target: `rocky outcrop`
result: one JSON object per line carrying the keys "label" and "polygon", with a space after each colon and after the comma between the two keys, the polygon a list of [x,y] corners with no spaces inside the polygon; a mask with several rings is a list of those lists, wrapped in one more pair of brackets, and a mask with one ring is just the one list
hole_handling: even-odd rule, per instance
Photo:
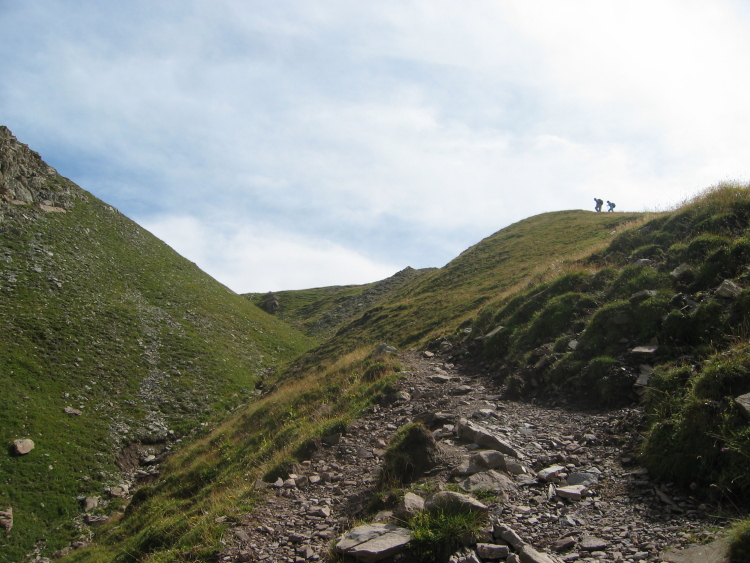
{"label": "rocky outcrop", "polygon": [[33,205],[45,212],[62,212],[72,207],[74,199],[79,196],[79,190],[70,182],[60,177],[55,169],[45,163],[37,153],[18,141],[6,126],[0,126],[0,199],[11,205]]}

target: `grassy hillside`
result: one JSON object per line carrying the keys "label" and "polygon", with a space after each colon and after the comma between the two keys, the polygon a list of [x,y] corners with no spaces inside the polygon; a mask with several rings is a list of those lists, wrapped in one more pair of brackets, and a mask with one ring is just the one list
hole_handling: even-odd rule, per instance
{"label": "grassy hillside", "polygon": [[246,294],[245,296],[258,306],[309,335],[321,340],[331,336],[342,326],[377,304],[391,300],[394,294],[402,288],[435,269],[431,268],[417,270],[409,267],[382,281],[362,285],[336,286],[262,294]]}
{"label": "grassy hillside", "polygon": [[[78,496],[103,496],[104,488],[120,484],[118,457],[124,446],[132,442],[150,443],[156,452],[211,417],[225,414],[252,398],[279,365],[308,348],[313,341],[255,307],[220,284],[111,207],[56,174],[36,154],[17,142],[4,127],[0,132],[0,364],[0,439],[8,449],[0,458],[0,508],[13,507],[14,523],[10,534],[0,534],[0,561],[18,561],[39,541],[46,542],[47,554],[80,537],[82,532],[73,528],[73,518],[82,512]],[[30,437],[37,447],[25,456],[12,455],[12,441]],[[64,413],[66,407],[80,411],[80,415]],[[117,502],[99,512],[115,510]]]}
{"label": "grassy hillside", "polygon": [[477,311],[532,280],[551,276],[568,267],[569,263],[606,244],[622,229],[643,218],[643,214],[631,213],[610,214],[581,211],[561,211],[531,217],[505,228],[470,248],[444,267],[429,272],[395,292],[389,301],[370,309],[344,327],[321,348],[321,357],[355,348],[365,343],[383,341],[401,348],[420,346],[435,338],[455,329],[456,325],[470,321]]}

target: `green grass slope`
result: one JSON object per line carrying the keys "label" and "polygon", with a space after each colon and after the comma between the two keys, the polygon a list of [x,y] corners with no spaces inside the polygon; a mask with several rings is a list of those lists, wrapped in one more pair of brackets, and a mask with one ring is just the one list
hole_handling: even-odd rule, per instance
{"label": "green grass slope", "polygon": [[519,286],[566,268],[568,263],[606,243],[620,230],[631,223],[642,219],[643,214],[633,213],[608,214],[583,211],[561,211],[534,216],[505,228],[470,248],[444,267],[429,272],[398,290],[389,301],[368,310],[361,316],[339,330],[335,338],[330,339],[321,349],[322,356],[357,347],[363,343],[383,341],[401,348],[417,346],[455,329],[456,324],[469,320],[481,309]]}
{"label": "green grass slope", "polygon": [[[14,523],[10,534],[0,533],[0,561],[19,561],[40,541],[47,554],[81,537],[72,520],[82,512],[78,496],[102,496],[105,487],[119,484],[117,459],[120,448],[133,441],[160,444],[180,438],[208,418],[226,413],[252,397],[279,365],[310,347],[312,341],[227,289],[120,213],[54,172],[32,151],[15,140],[6,128],[0,128],[0,410],[0,440],[5,446],[0,457],[0,509],[13,507]],[[21,438],[31,438],[37,447],[25,456],[12,455],[12,441]],[[63,413],[65,406],[80,410],[81,415]]]}
{"label": "green grass slope", "polygon": [[412,283],[434,269],[430,268],[418,270],[409,267],[384,280],[363,285],[335,286],[302,290],[283,291],[265,294],[246,294],[245,296],[258,306],[304,332],[321,340],[331,336],[342,326],[368,309],[382,302],[389,301],[397,291],[406,285]]}

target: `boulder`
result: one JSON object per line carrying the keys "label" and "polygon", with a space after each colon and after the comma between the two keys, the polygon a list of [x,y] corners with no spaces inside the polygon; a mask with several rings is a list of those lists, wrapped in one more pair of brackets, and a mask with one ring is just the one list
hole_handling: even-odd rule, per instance
{"label": "boulder", "polygon": [[566,498],[572,500],[580,500],[582,496],[587,490],[586,486],[580,485],[571,485],[569,486],[557,487],[555,491],[556,495],[562,498]]}
{"label": "boulder", "polygon": [[742,288],[737,284],[729,280],[724,280],[720,285],[715,291],[715,295],[719,297],[731,299],[736,297],[742,292]]}
{"label": "boulder", "polygon": [[423,510],[425,503],[423,498],[411,492],[407,492],[397,507],[394,511],[393,516],[401,520],[407,520]]}
{"label": "boulder", "polygon": [[25,455],[31,452],[35,447],[34,442],[30,439],[17,439],[13,441],[14,446],[14,450],[17,455]]}
{"label": "boulder", "polygon": [[496,560],[508,558],[509,550],[508,546],[502,545],[482,543],[477,543],[477,554],[483,559]]}
{"label": "boulder", "polygon": [[84,511],[87,512],[94,509],[98,507],[100,499],[97,495],[93,497],[85,497],[82,501],[82,506]]}
{"label": "boulder", "polygon": [[365,563],[376,562],[401,552],[405,549],[412,537],[412,532],[404,528],[391,524],[374,523],[357,527],[342,536],[336,544],[336,551],[351,556]]}
{"label": "boulder", "polygon": [[735,401],[739,407],[744,416],[750,419],[750,393],[735,397]]}
{"label": "boulder", "polygon": [[565,467],[558,465],[554,465],[546,468],[542,470],[537,473],[537,478],[541,481],[556,481],[559,474],[566,471]]}
{"label": "boulder", "polygon": [[516,493],[517,487],[510,477],[502,473],[493,470],[489,470],[472,475],[463,481],[460,486],[465,490],[471,492],[479,490],[486,490],[504,493]]}
{"label": "boulder", "polygon": [[461,417],[456,426],[456,433],[459,439],[472,442],[489,449],[493,449],[505,454],[521,459],[523,457],[518,450],[517,450],[507,442],[486,429]]}
{"label": "boulder", "polygon": [[593,536],[587,536],[580,539],[579,544],[579,549],[583,551],[587,551],[591,552],[596,551],[601,551],[605,549],[609,545],[609,541]]}

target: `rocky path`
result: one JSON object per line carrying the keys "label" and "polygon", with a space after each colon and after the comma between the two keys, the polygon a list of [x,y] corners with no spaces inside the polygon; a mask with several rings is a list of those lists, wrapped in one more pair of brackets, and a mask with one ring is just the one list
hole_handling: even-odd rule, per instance
{"label": "rocky path", "polygon": [[[445,453],[445,462],[411,488],[423,497],[436,490],[453,489],[467,479],[467,460],[483,448],[458,438],[455,431],[468,422],[501,438],[519,454],[517,460],[507,457],[515,486],[508,494],[484,499],[494,519],[509,527],[538,550],[563,561],[692,561],[688,547],[706,543],[716,536],[715,507],[700,504],[673,486],[651,482],[647,471],[634,464],[631,453],[622,447],[629,421],[639,413],[628,409],[591,414],[501,400],[501,389],[489,378],[414,351],[399,353],[406,373],[397,383],[398,393],[382,405],[373,406],[366,415],[352,423],[345,436],[331,436],[287,477],[272,484],[256,483],[265,497],[257,510],[229,529],[223,561],[305,562],[328,559],[334,540],[356,523],[377,518],[368,509],[378,478],[378,470],[389,438],[402,424],[422,419],[433,431]],[[720,554],[711,559],[700,557],[694,561],[723,561]]]}

